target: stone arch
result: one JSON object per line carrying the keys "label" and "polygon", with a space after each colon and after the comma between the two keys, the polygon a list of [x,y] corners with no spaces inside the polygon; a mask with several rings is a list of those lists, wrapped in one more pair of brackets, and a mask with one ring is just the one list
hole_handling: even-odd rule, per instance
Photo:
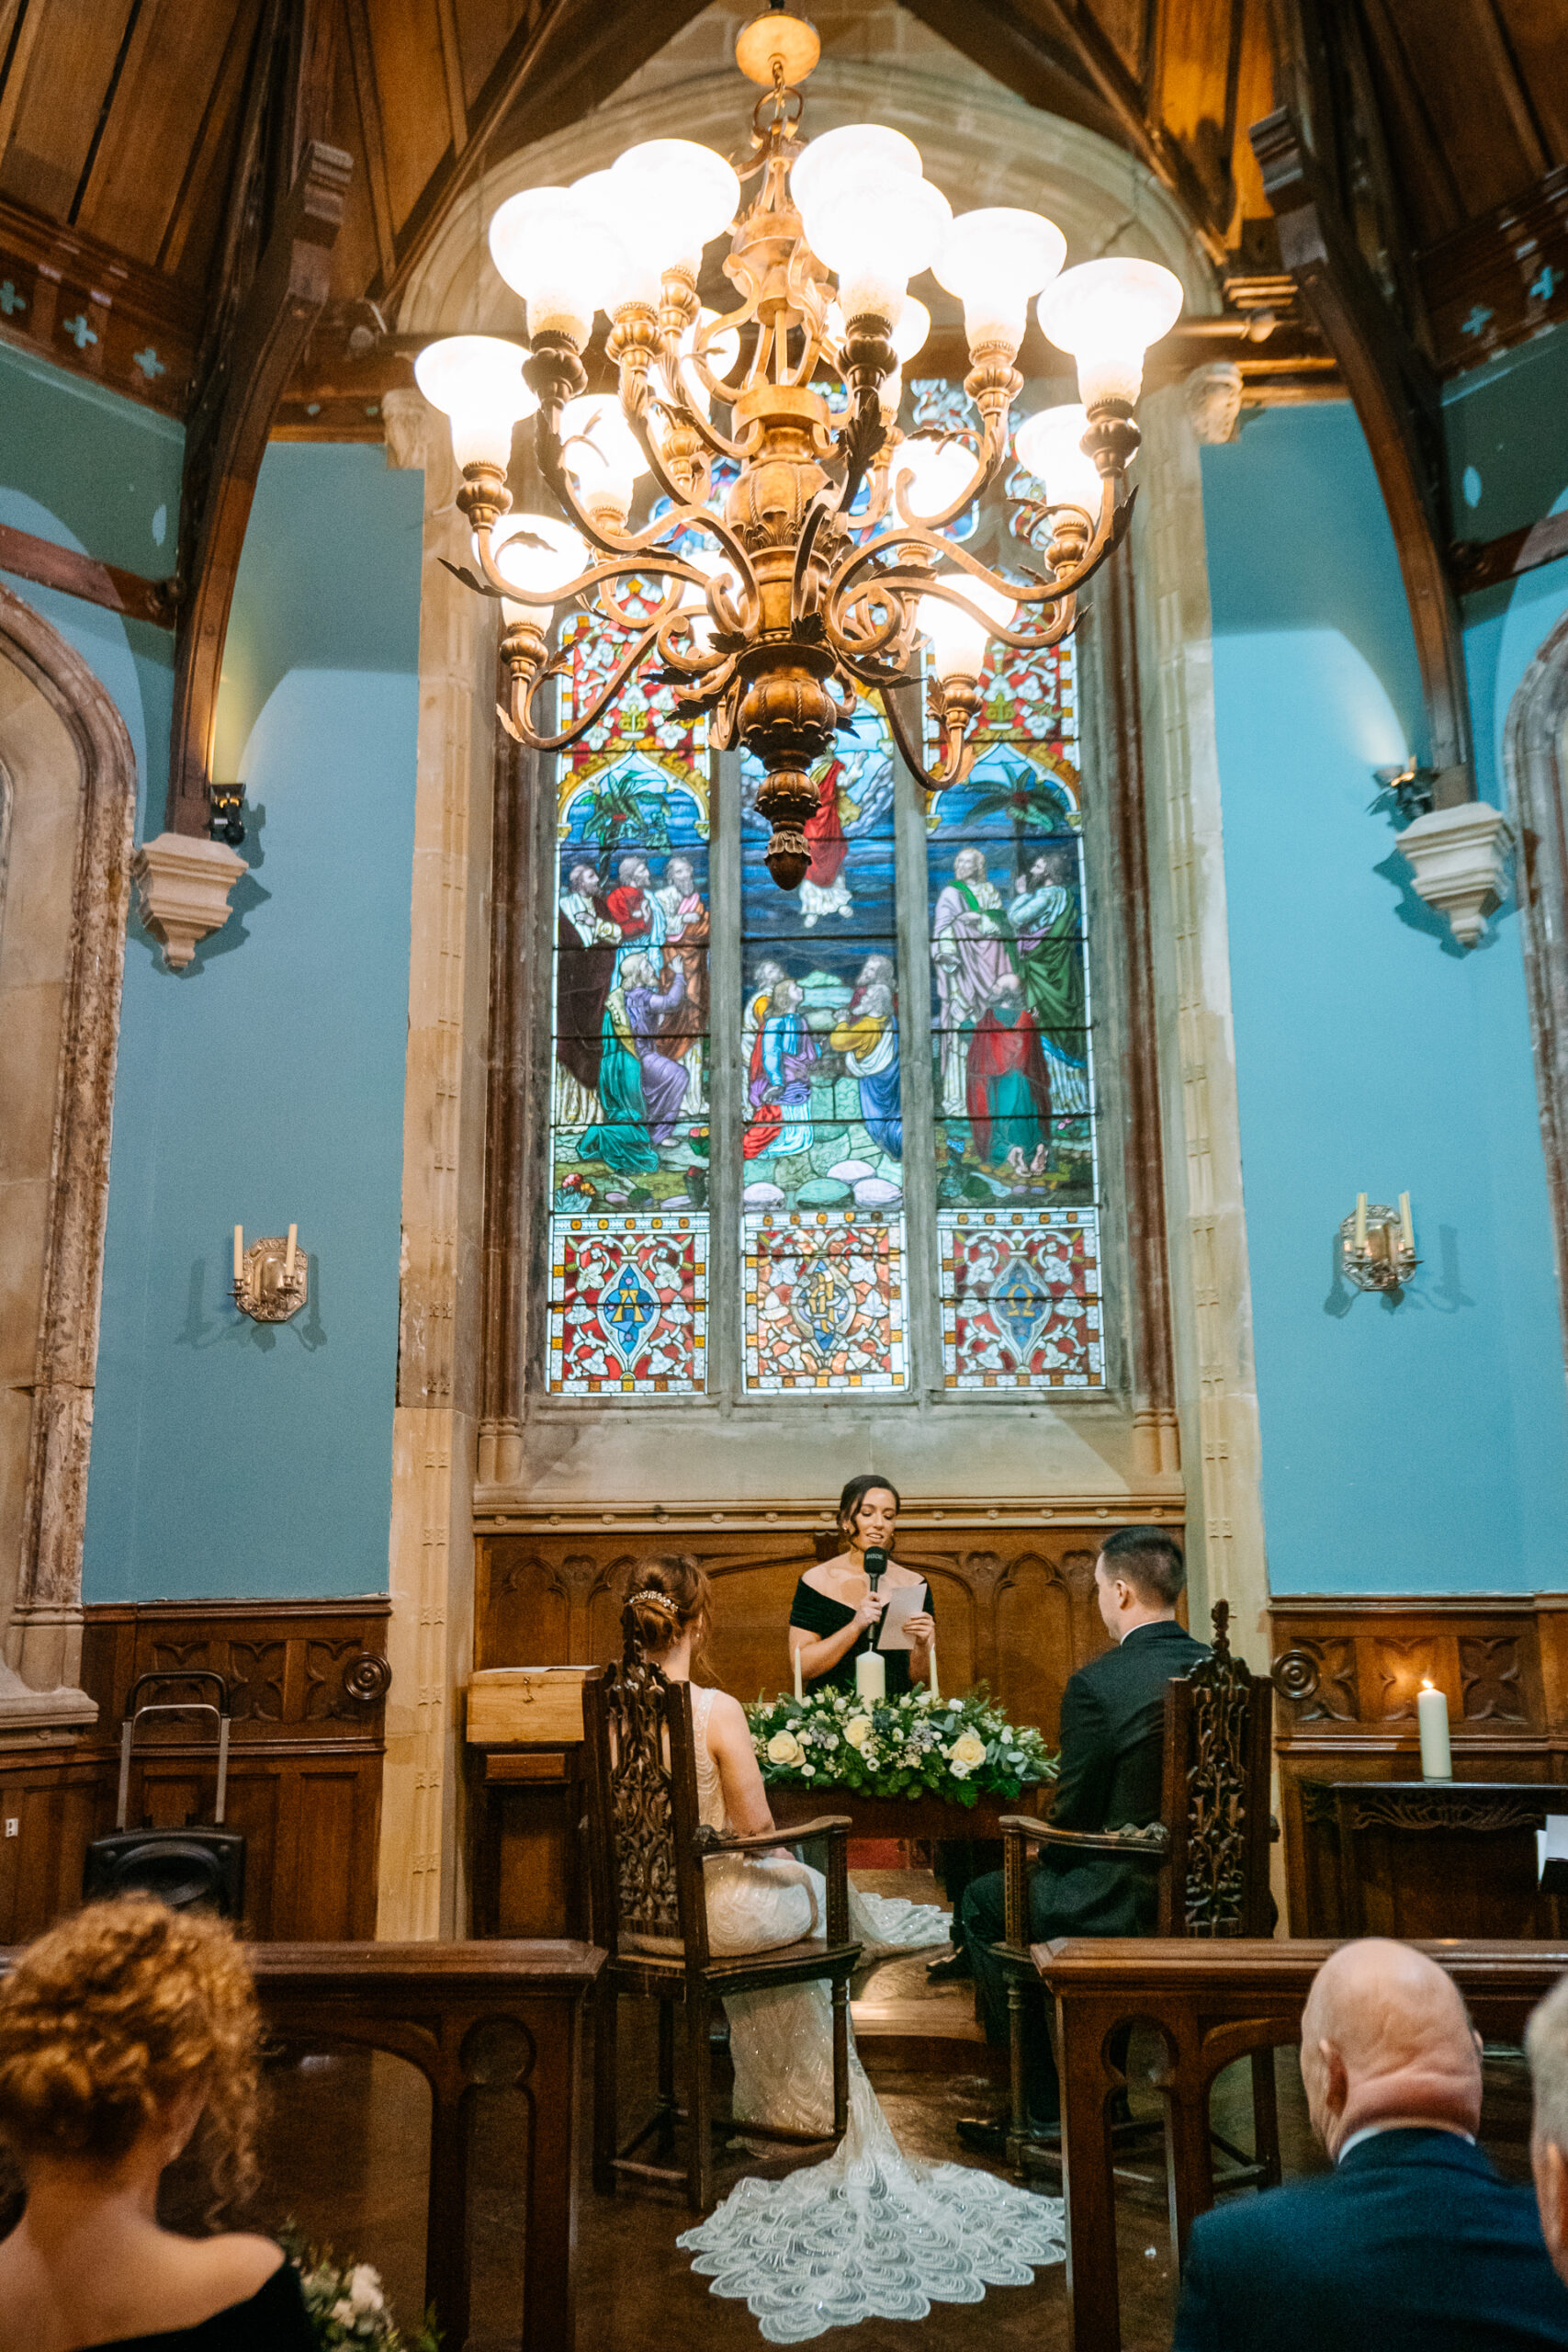
{"label": "stone arch", "polygon": [[113,1088],[136,808],[136,763],[126,725],[104,686],[54,628],[21,599],[0,585],[0,763],[10,789],[10,841],[0,940],[0,1015],[5,1096],[0,1159],[6,1342],[6,1418],[0,1418],[0,1605],[9,1619],[0,1685],[0,1725],[90,1721],[96,1711],[80,1690],[81,1576],[107,1192]]}
{"label": "stone arch", "polygon": [[1563,613],[1542,642],[1513,696],[1506,719],[1503,757],[1519,853],[1517,886],[1561,1309],[1568,1335],[1568,613]]}

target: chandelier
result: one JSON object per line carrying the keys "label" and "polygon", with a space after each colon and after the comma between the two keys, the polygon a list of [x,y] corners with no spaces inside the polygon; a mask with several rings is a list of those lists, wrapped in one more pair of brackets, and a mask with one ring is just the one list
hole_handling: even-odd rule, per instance
{"label": "chandelier", "polygon": [[[987,644],[1032,652],[1055,645],[1074,628],[1077,592],[1123,539],[1133,503],[1125,477],[1141,438],[1134,416],[1146,348],[1177,321],[1183,291],[1172,273],[1141,259],[1100,259],[1064,271],[1065,237],[1041,214],[997,207],[953,215],[909,139],[863,123],[803,139],[801,85],[820,54],[813,27],[777,6],[741,28],[739,68],[760,86],[749,147],[734,164],[693,141],[652,139],[570,187],[529,188],[500,205],[489,226],[498,272],[525,301],[529,347],[483,335],[449,336],[421,352],[414,371],[423,394],[448,416],[478,572],[458,575],[502,604],[511,733],[539,752],[577,742],[644,665],[686,717],[706,714],[715,746],[744,745],[763,770],[756,807],[773,829],[765,862],[781,888],[797,888],[810,860],[803,826],[818,801],[810,775],[866,693],[879,695],[899,753],[929,794],[963,780],[972,765]],[[1042,331],[1077,361],[1080,402],[1032,416],[1018,430],[1015,458],[1033,486],[1014,503],[1013,532],[1039,559],[1021,580],[987,567],[951,531],[1005,471],[1028,302],[1036,297]],[[931,321],[907,285],[926,267],[964,304],[972,429],[900,431],[901,368],[922,345]],[[556,610],[576,604],[613,635],[607,683],[563,732],[551,732],[541,690],[569,662],[549,646]],[[514,424],[534,415],[538,469],[559,513],[512,514],[506,479]],[[737,307],[716,316],[697,294],[705,248],[725,232]],[[582,358],[600,311],[619,394],[591,395]],[[925,668],[932,758],[895,691]],[[664,502],[653,521],[631,528],[632,506],[645,475]]]}

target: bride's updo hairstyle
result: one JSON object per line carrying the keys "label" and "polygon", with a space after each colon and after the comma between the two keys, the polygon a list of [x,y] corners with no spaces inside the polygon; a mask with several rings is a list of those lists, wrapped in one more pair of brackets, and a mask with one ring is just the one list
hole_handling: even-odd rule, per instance
{"label": "bride's updo hairstyle", "polygon": [[710,1580],[691,1555],[648,1555],[631,1564],[620,1580],[623,1633],[629,1648],[633,1645],[647,1657],[656,1660],[668,1654],[689,1627],[694,1629],[693,1657],[694,1665],[704,1645],[711,1610]]}
{"label": "bride's updo hairstyle", "polygon": [[868,1473],[852,1477],[843,1487],[838,1507],[837,1522],[839,1534],[847,1542],[854,1537],[856,1515],[866,1495],[873,1490],[884,1490],[892,1496],[896,1511],[901,1509],[901,1497],[890,1479],[881,1474]]}
{"label": "bride's updo hairstyle", "polygon": [[28,1946],[0,1986],[0,2139],[25,2168],[35,2158],[76,2159],[108,2169],[126,2154],[147,2125],[161,2120],[181,2095],[198,2087],[205,2097],[204,2148],[213,2204],[208,2217],[250,2195],[256,2181],[254,2142],[260,2019],[250,1972],[227,1926],[207,1915],[174,1910],[151,1898],[128,1897],[91,1905]]}

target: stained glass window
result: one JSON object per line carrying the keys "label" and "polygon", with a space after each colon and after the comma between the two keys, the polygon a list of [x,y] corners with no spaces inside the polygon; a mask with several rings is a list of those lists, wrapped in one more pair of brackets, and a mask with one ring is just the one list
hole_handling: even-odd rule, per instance
{"label": "stained glass window", "polygon": [[741,958],[743,1376],[748,1393],[843,1389],[898,1390],[907,1384],[906,1251],[895,875],[894,769],[891,741],[881,712],[863,703],[833,755],[815,772],[819,806],[806,826],[812,863],[797,894],[778,891],[761,861],[769,828],[754,808],[760,771],[742,763]]}
{"label": "stained glass window", "polygon": [[957,1390],[1079,1388],[1103,1385],[1097,1164],[1074,673],[1068,650],[1019,658],[1001,650],[983,682],[982,750],[966,782],[942,794],[931,809],[928,849],[938,1214],[945,1386]]}
{"label": "stained glass window", "polygon": [[[547,1315],[547,1386],[556,1395],[691,1394],[705,1387],[707,1338],[709,973],[708,799],[700,729],[676,712],[667,688],[627,687],[604,720],[558,765],[550,1143],[550,1276]],[[563,706],[570,713],[585,708],[612,672],[616,653],[575,621],[566,625]]]}

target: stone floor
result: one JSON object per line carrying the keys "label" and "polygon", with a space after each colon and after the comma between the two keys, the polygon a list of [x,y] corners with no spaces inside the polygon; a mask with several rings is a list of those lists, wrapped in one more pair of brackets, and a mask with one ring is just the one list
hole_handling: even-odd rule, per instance
{"label": "stone floor", "polygon": [[[271,2114],[263,2158],[270,2188],[257,2218],[273,2225],[290,2215],[310,2237],[380,2267],[397,2312],[412,2315],[421,2288],[428,2102],[422,2080],[400,2060],[344,2052],[294,2054],[269,2074]],[[744,2305],[714,2298],[674,2242],[690,2220],[682,2204],[643,2190],[602,2199],[586,2178],[590,2113],[584,2086],[579,2256],[579,2341],[583,2352],[648,2352],[648,2347],[700,2344],[719,2352],[760,2352],[760,2333]],[[961,2155],[952,2130],[958,2116],[1000,2100],[982,2044],[972,2041],[972,2002],[966,1988],[928,1989],[923,1958],[886,1964],[861,1988],[862,2040],[879,2094],[907,2153],[937,2161]],[[477,2113],[473,2352],[506,2352],[519,2343],[514,2295],[522,2237],[510,2182],[528,2125],[519,2094],[485,2092]],[[1156,2144],[1145,2188],[1126,2184],[1119,2199],[1119,2246],[1124,2339],[1131,2352],[1169,2345],[1172,2288],[1169,2238]],[[923,2333],[933,2352],[1055,2351],[1066,2344],[1065,2278],[1061,2267],[1038,2272],[1032,2287],[990,2290],[981,2306],[938,2306]],[[1528,2178],[1529,2095],[1518,2061],[1498,2053],[1489,2061],[1483,2138],[1511,2177]],[[1277,2053],[1286,2175],[1321,2169],[1292,2053]],[[1249,2076],[1244,2064],[1216,2085],[1213,2121],[1227,2139],[1249,2140]],[[888,2352],[910,2344],[909,2324],[871,2323],[833,2335],[845,2352]],[[651,2037],[638,2036],[624,2006],[623,2046],[629,2044],[625,2112],[651,2087]],[[721,2195],[748,2169],[771,2177],[787,2166],[727,2150],[718,2177]],[[1134,2113],[1158,2115],[1158,2094],[1137,2082],[1154,2051],[1134,2041]],[[918,1883],[877,1876],[871,1883],[919,1894]],[[909,2030],[918,2006],[927,2029],[923,2042]]]}

